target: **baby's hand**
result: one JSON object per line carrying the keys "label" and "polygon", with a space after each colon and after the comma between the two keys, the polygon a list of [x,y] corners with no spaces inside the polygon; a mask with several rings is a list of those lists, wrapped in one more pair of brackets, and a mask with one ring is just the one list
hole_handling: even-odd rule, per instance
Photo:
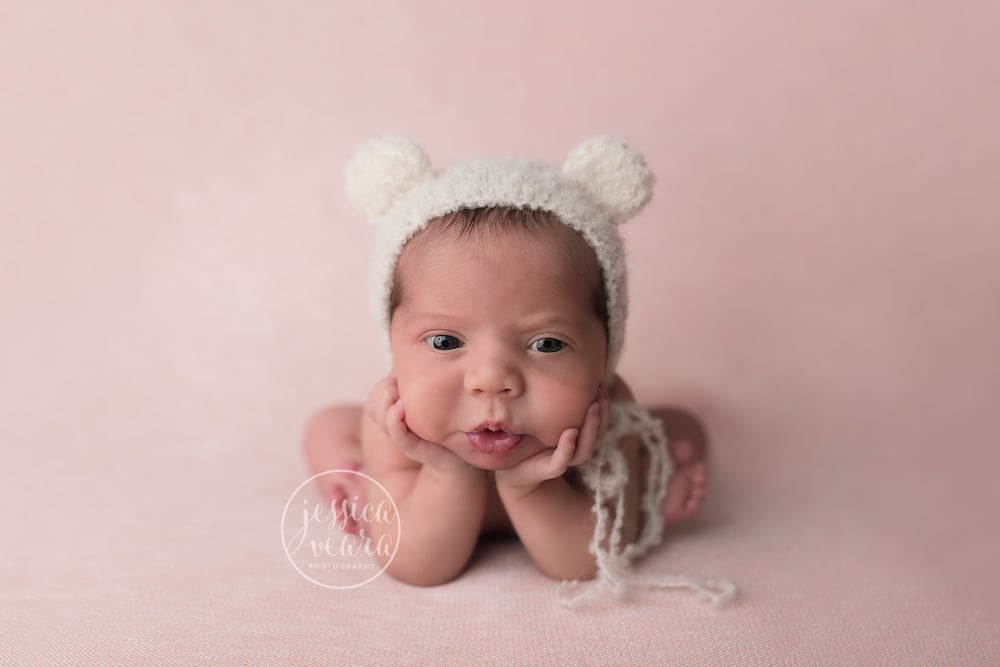
{"label": "baby's hand", "polygon": [[374,421],[390,438],[406,456],[420,463],[442,471],[456,471],[472,468],[455,454],[440,444],[422,439],[410,430],[405,421],[405,412],[399,394],[397,379],[390,374],[376,385],[370,394],[366,409]]}
{"label": "baby's hand", "polygon": [[383,432],[388,433],[386,420],[387,412],[399,398],[398,383],[396,378],[392,375],[388,375],[375,385],[369,395],[365,408],[367,413]]}
{"label": "baby's hand", "polygon": [[498,486],[519,487],[524,493],[528,493],[543,482],[563,475],[569,467],[583,464],[588,460],[603,439],[607,429],[609,410],[609,399],[605,386],[600,386],[597,399],[589,407],[581,427],[566,429],[561,435],[555,448],[541,452],[510,469],[496,471],[495,476]]}

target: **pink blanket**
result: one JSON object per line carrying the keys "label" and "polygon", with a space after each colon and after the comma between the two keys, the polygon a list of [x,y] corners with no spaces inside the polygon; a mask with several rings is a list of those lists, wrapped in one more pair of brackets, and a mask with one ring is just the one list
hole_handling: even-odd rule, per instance
{"label": "pink blanket", "polygon": [[[1000,530],[1000,416],[1000,268],[996,177],[999,169],[996,3],[745,3],[599,7],[524,1],[455,10],[447,2],[401,3],[390,10],[356,3],[124,3],[86,7],[43,2],[6,4],[0,11],[0,307],[4,344],[0,348],[0,664],[283,664],[991,665],[1000,663]],[[633,301],[622,371],[642,403],[683,406],[703,420],[711,442],[711,489],[703,515],[674,532],[639,569],[735,581],[737,599],[717,609],[682,591],[643,591],[568,611],[516,542],[485,543],[466,575],[446,586],[419,590],[382,577],[354,590],[332,591],[309,583],[289,565],[279,537],[279,519],[288,496],[308,476],[298,446],[309,413],[330,401],[359,401],[384,369],[363,294],[371,234],[340,195],[340,169],[359,139],[387,129],[415,134],[443,160],[477,151],[531,153],[553,161],[589,133],[619,131],[643,149],[660,179],[652,206],[626,230]]]}

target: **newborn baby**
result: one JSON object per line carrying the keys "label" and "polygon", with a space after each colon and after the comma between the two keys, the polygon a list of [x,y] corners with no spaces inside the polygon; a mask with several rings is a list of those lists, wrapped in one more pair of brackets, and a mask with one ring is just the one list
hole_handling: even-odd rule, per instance
{"label": "newborn baby", "polygon": [[[544,165],[515,159],[473,160],[434,175],[424,151],[408,140],[386,136],[362,146],[348,170],[348,195],[379,225],[374,302],[391,354],[391,372],[372,390],[366,406],[333,406],[316,414],[306,429],[304,449],[313,473],[334,469],[358,469],[380,482],[396,503],[404,531],[387,570],[396,578],[417,585],[437,585],[457,577],[467,565],[481,534],[515,533],[543,573],[560,580],[592,579],[601,569],[601,554],[626,552],[643,535],[658,542],[662,527],[693,516],[703,503],[706,481],[704,454],[691,440],[674,440],[668,451],[659,423],[635,406],[631,392],[615,371],[623,340],[626,309],[624,254],[616,227],[648,202],[653,180],[641,156],[619,140],[599,138],[580,144],[560,171]],[[339,480],[324,491],[335,507],[376,491]],[[343,523],[350,531],[368,530],[375,541],[384,525],[364,526],[345,514]],[[636,422],[659,432],[659,438],[641,438]]]}

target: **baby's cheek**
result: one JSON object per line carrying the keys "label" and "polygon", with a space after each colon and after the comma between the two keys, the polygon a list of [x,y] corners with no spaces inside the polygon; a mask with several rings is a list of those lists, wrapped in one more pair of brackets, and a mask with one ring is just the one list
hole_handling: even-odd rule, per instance
{"label": "baby's cheek", "polygon": [[433,441],[438,435],[437,412],[442,408],[431,398],[435,395],[434,391],[418,378],[411,379],[399,377],[398,382],[400,397],[404,408],[406,424],[410,430],[422,438]]}
{"label": "baby's cheek", "polygon": [[567,429],[581,427],[583,423],[587,410],[595,398],[584,392],[575,392],[559,396],[552,395],[551,399],[546,401],[541,414],[544,416],[540,439],[547,445],[555,446],[562,433]]}

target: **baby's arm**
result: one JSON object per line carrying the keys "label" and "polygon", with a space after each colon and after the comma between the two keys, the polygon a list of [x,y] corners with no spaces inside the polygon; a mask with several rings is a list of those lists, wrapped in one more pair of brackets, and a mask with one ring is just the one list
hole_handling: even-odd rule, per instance
{"label": "baby's arm", "polygon": [[[596,573],[596,562],[589,550],[595,527],[595,518],[592,511],[593,495],[570,484],[564,474],[535,484],[516,484],[507,476],[497,474],[497,488],[513,525],[522,542],[537,564],[547,575],[559,579],[591,579]],[[575,445],[575,452],[569,464],[563,464],[563,472],[570,465],[580,465],[590,457],[603,438],[608,421],[610,400],[631,400],[631,393],[621,380],[616,378],[609,397],[604,391],[597,403],[597,420],[590,412],[574,438],[572,428],[564,434],[551,458],[557,459],[563,446],[568,443]],[[639,497],[639,448],[637,439],[626,437],[619,444],[629,465],[629,484],[626,491],[625,506],[626,517],[622,537],[624,545],[633,542],[637,534]]]}
{"label": "baby's arm", "polygon": [[602,386],[597,400],[589,407],[581,428],[564,430],[555,449],[539,454],[509,471],[497,471],[496,476],[498,492],[514,528],[525,547],[543,572],[556,579],[590,579],[596,573],[596,564],[588,549],[594,530],[594,517],[591,510],[592,498],[572,486],[564,475],[569,466],[579,465],[588,460],[603,437],[608,417],[608,397]]}
{"label": "baby's arm", "polygon": [[[400,539],[394,558],[387,569],[391,575],[410,584],[431,586],[444,583],[458,576],[468,563],[479,537],[487,502],[487,477],[485,472],[469,466],[439,445],[422,441],[406,429],[401,405],[392,403],[383,414],[388,428],[388,434],[375,422],[368,410],[362,419],[361,440],[366,468],[388,491],[396,505],[400,523]],[[384,532],[393,540],[395,526],[372,523],[372,540],[376,545]],[[410,456],[428,459],[434,463],[422,463]],[[369,498],[377,492],[369,483]],[[405,454],[400,444],[410,450]],[[387,557],[380,556],[383,566]]]}
{"label": "baby's arm", "polygon": [[594,531],[594,517],[591,510],[593,500],[570,485],[563,476],[540,483],[534,490],[526,492],[499,484],[498,490],[512,524],[521,541],[540,569],[549,576],[557,579],[582,580],[592,578],[596,572],[595,560],[588,550]]}

